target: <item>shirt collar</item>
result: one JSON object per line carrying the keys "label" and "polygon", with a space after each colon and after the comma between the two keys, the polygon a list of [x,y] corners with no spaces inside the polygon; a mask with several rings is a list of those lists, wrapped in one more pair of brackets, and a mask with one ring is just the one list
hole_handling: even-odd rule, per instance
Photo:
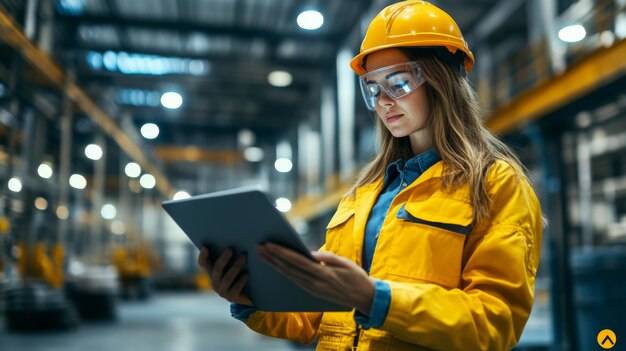
{"label": "shirt collar", "polygon": [[426,151],[418,155],[411,158],[405,162],[404,167],[405,170],[413,170],[419,172],[420,174],[425,172],[427,170],[432,166],[441,160],[441,158],[434,148],[431,148]]}
{"label": "shirt collar", "polygon": [[401,158],[396,160],[388,165],[386,170],[385,177],[385,185],[389,179],[391,179],[392,173],[399,173],[404,170],[405,171],[413,171],[417,172],[421,174],[427,170],[432,166],[441,160],[441,158],[434,148],[431,148],[426,151],[405,161]]}

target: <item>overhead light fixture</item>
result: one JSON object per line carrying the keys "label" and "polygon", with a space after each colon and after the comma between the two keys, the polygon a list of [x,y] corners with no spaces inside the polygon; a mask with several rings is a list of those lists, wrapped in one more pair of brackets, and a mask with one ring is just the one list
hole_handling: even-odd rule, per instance
{"label": "overhead light fixture", "polygon": [[76,189],[83,189],[86,187],[87,183],[86,179],[83,176],[79,174],[74,174],[70,176],[69,181],[70,186],[71,186]]}
{"label": "overhead light fixture", "polygon": [[42,197],[37,197],[35,200],[35,207],[38,209],[43,211],[47,209],[48,205],[48,203],[46,199]]}
{"label": "overhead light fixture", "polygon": [[244,151],[244,157],[247,161],[252,162],[259,162],[263,159],[264,155],[264,153],[262,149],[258,147],[247,147]]}
{"label": "overhead light fixture", "polygon": [[283,173],[287,173],[290,172],[293,166],[291,160],[287,158],[280,158],[275,161],[275,169],[279,172]]}
{"label": "overhead light fixture", "polygon": [[275,202],[275,206],[278,210],[282,212],[289,212],[292,206],[290,200],[289,200],[286,198],[277,198]]}
{"label": "overhead light fixture", "polygon": [[246,147],[254,144],[256,139],[254,134],[251,130],[247,129],[243,129],[238,132],[238,140],[239,144]]}
{"label": "overhead light fixture", "polygon": [[39,176],[42,178],[47,179],[51,178],[53,174],[53,170],[49,163],[44,163],[40,164],[37,171]]}
{"label": "overhead light fixture", "polygon": [[75,16],[80,15],[84,12],[86,5],[84,0],[61,0],[57,2],[57,9],[63,14]]}
{"label": "overhead light fixture", "polygon": [[111,204],[106,204],[102,207],[101,212],[101,214],[103,218],[107,220],[111,220],[115,218],[117,214],[117,211],[115,206]]}
{"label": "overhead light fixture", "polygon": [[[85,55],[85,59],[88,65],[94,70],[100,70],[104,69],[111,72],[118,72],[130,75],[138,74],[145,75],[189,74],[197,76],[205,76],[210,72],[211,66],[209,62],[204,60],[176,57],[168,57],[156,55],[148,55],[137,53],[130,53],[122,51],[117,52],[109,50],[104,52],[88,51]],[[96,36],[83,30],[81,33],[84,39],[86,33],[91,36]]]}
{"label": "overhead light fixture", "polygon": [[102,157],[103,153],[101,148],[99,145],[95,144],[88,144],[85,149],[85,156],[92,160],[98,160]]}
{"label": "overhead light fixture", "polygon": [[145,174],[141,176],[140,180],[140,184],[143,188],[147,189],[151,189],[155,187],[156,183],[156,181],[153,175],[149,174]]}
{"label": "overhead light fixture", "polygon": [[297,18],[297,24],[302,28],[308,30],[314,30],[319,28],[323,25],[324,21],[324,17],[320,12],[313,10],[308,10],[300,13]]}
{"label": "overhead light fixture", "polygon": [[111,232],[114,234],[119,235],[123,235],[125,232],[125,225],[122,221],[118,220],[114,220],[116,221],[111,222]]}
{"label": "overhead light fixture", "polygon": [[567,26],[558,31],[558,35],[559,39],[565,42],[572,43],[578,42],[582,40],[586,37],[586,29],[581,25],[578,24],[574,25]]}
{"label": "overhead light fixture", "polygon": [[141,173],[141,168],[137,163],[133,162],[129,162],[125,167],[125,173],[128,177],[133,178],[138,178]]}
{"label": "overhead light fixture", "polygon": [[22,184],[21,179],[17,177],[12,177],[8,182],[8,187],[10,191],[18,193],[19,192],[22,190]]}
{"label": "overhead light fixture", "polygon": [[68,218],[69,216],[69,211],[67,207],[63,205],[59,205],[56,210],[56,214],[58,218],[64,220]]}
{"label": "overhead light fixture", "polygon": [[191,197],[190,194],[185,191],[177,191],[173,197],[173,200],[177,200],[189,198]]}
{"label": "overhead light fixture", "polygon": [[183,99],[180,93],[169,91],[171,92],[166,92],[162,95],[160,100],[163,107],[170,109],[177,109],[181,107],[183,103]]}
{"label": "overhead light fixture", "polygon": [[140,131],[143,137],[147,139],[154,139],[158,136],[160,131],[158,126],[156,124],[152,123],[146,123],[141,127]]}
{"label": "overhead light fixture", "polygon": [[272,86],[279,87],[286,87],[292,84],[293,79],[292,75],[288,72],[284,71],[272,71],[268,76],[268,81]]}

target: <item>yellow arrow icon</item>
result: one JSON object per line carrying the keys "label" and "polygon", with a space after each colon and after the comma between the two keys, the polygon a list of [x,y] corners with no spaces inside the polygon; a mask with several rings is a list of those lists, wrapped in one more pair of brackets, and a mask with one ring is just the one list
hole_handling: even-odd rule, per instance
{"label": "yellow arrow icon", "polygon": [[615,334],[612,330],[608,329],[603,329],[605,330],[600,331],[597,336],[597,341],[600,347],[604,349],[610,349],[614,347],[617,341],[616,335]]}

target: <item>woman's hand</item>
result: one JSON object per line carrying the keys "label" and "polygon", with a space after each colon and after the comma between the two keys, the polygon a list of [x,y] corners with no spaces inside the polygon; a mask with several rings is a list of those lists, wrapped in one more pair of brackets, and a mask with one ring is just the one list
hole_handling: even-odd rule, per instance
{"label": "woman's hand", "polygon": [[213,263],[209,259],[209,252],[208,248],[204,247],[200,250],[197,261],[200,266],[207,272],[211,281],[213,288],[218,295],[232,303],[236,303],[250,306],[254,306],[250,299],[242,292],[248,279],[247,273],[236,279],[245,265],[246,258],[243,254],[239,256],[228,270],[224,271],[226,266],[233,255],[233,251],[229,249],[225,250]]}
{"label": "woman's hand", "polygon": [[298,285],[313,295],[346,306],[354,307],[365,315],[369,315],[374,296],[375,286],[373,281],[362,268],[346,258],[327,252],[313,252],[313,257],[321,263],[312,261],[299,253],[276,244],[268,243],[258,246],[259,254],[261,258]]}

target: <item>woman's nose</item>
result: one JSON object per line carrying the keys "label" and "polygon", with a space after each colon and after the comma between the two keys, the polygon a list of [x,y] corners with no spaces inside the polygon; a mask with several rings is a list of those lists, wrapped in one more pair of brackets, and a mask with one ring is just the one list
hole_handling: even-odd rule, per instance
{"label": "woman's nose", "polygon": [[381,89],[379,97],[377,103],[382,107],[387,107],[395,105],[395,100],[390,97]]}

